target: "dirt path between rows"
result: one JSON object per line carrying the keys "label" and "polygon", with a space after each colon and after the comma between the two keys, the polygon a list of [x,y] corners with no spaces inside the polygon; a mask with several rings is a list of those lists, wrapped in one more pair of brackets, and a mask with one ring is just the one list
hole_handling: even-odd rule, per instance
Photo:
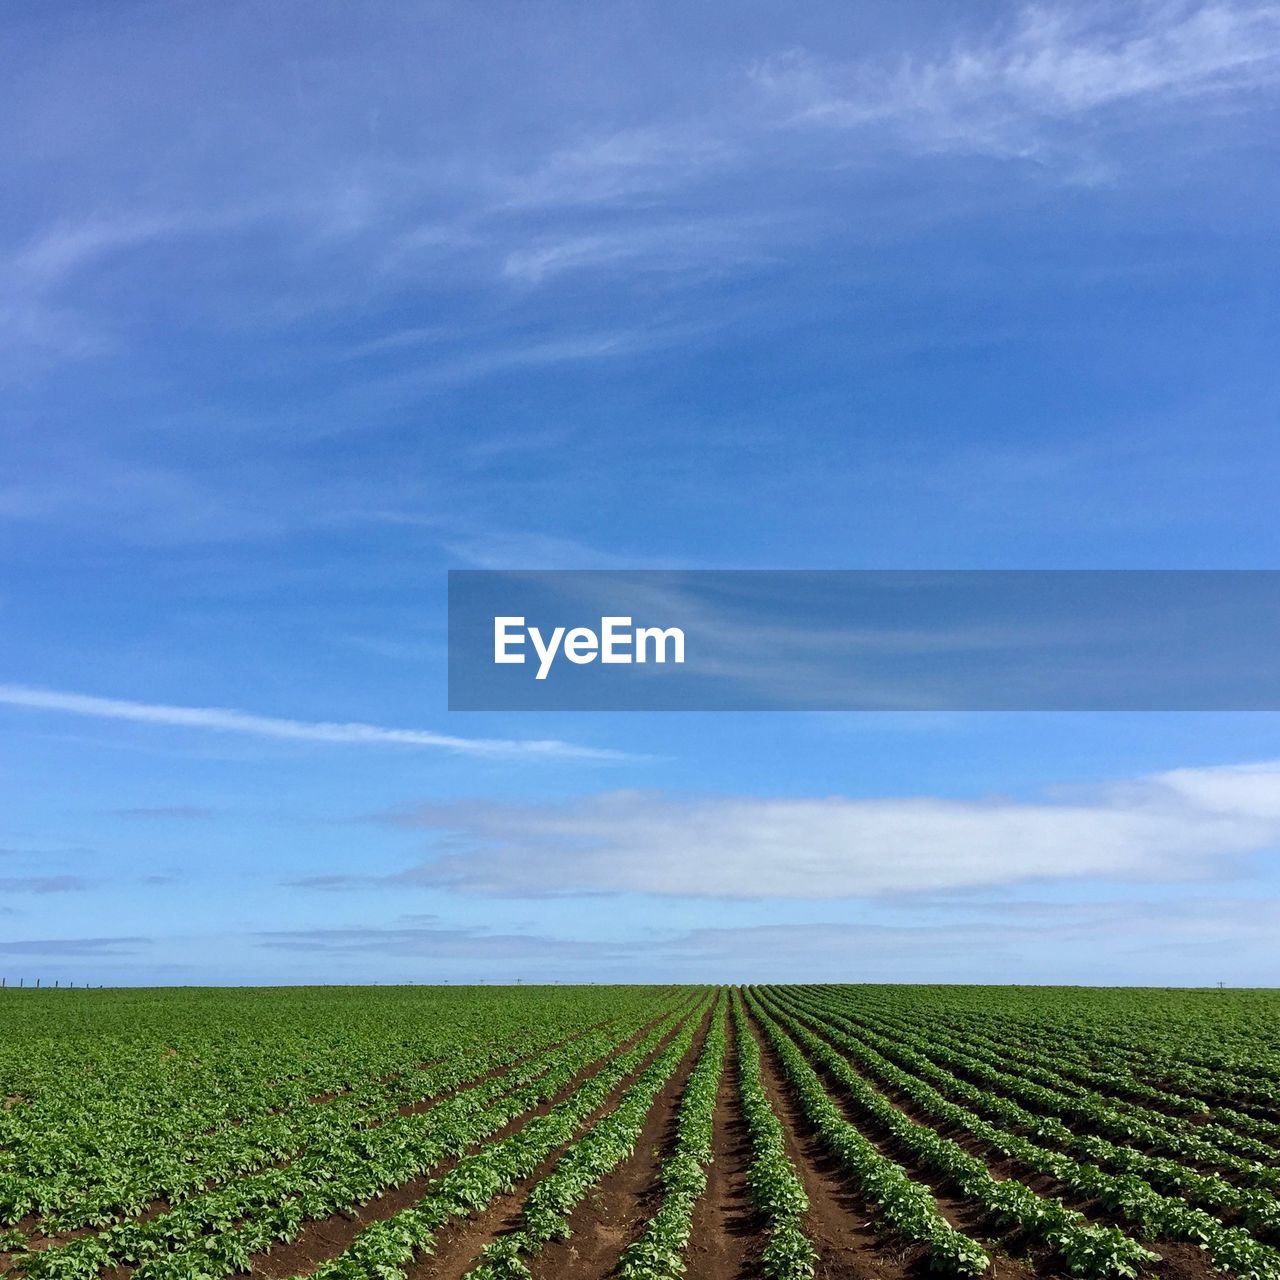
{"label": "dirt path between rows", "polygon": [[[438,1232],[433,1253],[419,1259],[407,1269],[408,1280],[458,1280],[472,1267],[483,1248],[497,1238],[519,1228],[524,1202],[531,1188],[553,1168],[565,1151],[603,1115],[609,1112],[654,1059],[678,1034],[678,1025],[661,1042],[637,1069],[615,1087],[606,1100],[579,1125],[574,1137],[559,1147],[538,1166],[531,1175],[511,1191],[496,1198],[481,1212],[466,1219],[453,1219]],[[568,1097],[577,1086],[576,1082],[563,1096]]]}
{"label": "dirt path between rows", "polygon": [[809,1198],[810,1208],[803,1224],[818,1253],[816,1280],[902,1280],[921,1271],[924,1261],[920,1247],[904,1250],[887,1247],[872,1224],[876,1210],[858,1192],[851,1177],[825,1148],[792,1095],[771,1045],[752,1015],[750,1028],[760,1047],[762,1079],[767,1096],[786,1131],[786,1148]]}
{"label": "dirt path between rows", "polygon": [[[1014,1083],[1035,1085],[1036,1081],[1025,1073],[1029,1063],[1007,1047],[997,1048],[978,1044],[978,1051],[997,1053],[997,1063],[983,1063],[1009,1078]],[[976,1087],[996,1093],[1022,1106],[1029,1105],[1018,1096],[1012,1083],[991,1082],[962,1064],[951,1065],[932,1060],[953,1072],[957,1079]],[[1059,1113],[1058,1118],[1076,1133],[1095,1135],[1109,1141],[1118,1141],[1106,1124],[1092,1122],[1088,1116]],[[1144,1100],[1140,1105],[1164,1119],[1190,1120],[1197,1128],[1209,1123],[1215,1118],[1208,1109],[1191,1117],[1171,1106],[1160,1107]],[[1219,1160],[1198,1158],[1183,1160],[1187,1167],[1200,1172],[1217,1173],[1228,1181],[1233,1180],[1230,1170]],[[879,1035],[892,1039],[896,1033],[891,1025],[875,1029]],[[1135,1142],[1140,1149],[1157,1154],[1169,1154],[1164,1149]],[[858,1036],[861,1030],[855,1021],[853,1030],[841,1028]],[[973,1037],[955,1036],[950,1036],[971,1043]],[[1063,1095],[1070,1102],[1070,1092]],[[1280,1149],[1275,1155],[1280,1160]]]}
{"label": "dirt path between rows", "polygon": [[[426,1111],[450,1099],[458,1093],[518,1069],[532,1059],[577,1040],[611,1023],[615,1019],[605,1019],[587,1026],[554,1043],[541,1046],[503,1066],[492,1067],[481,1075],[455,1086],[439,1089],[412,1102],[402,1104],[384,1115],[361,1119],[353,1118],[351,1132],[361,1128],[375,1128],[399,1116],[408,1116]],[[27,1233],[27,1247],[38,1252],[99,1232],[102,1227],[84,1227],[40,1235],[41,1218],[31,1215],[19,1222],[17,1229]],[[275,1160],[269,1160],[232,1174],[211,1179],[204,1184],[200,1194],[268,1170],[287,1168],[307,1150],[304,1142],[287,1155]],[[133,1213],[119,1213],[113,1218],[114,1222],[146,1223],[172,1210],[176,1205],[165,1197],[158,1197]],[[324,1095],[315,1095],[301,1106],[325,1106],[351,1091],[343,1090]],[[0,1251],[0,1276],[4,1275],[14,1255]],[[424,1071],[442,1059],[433,1059],[413,1069]]]}
{"label": "dirt path between rows", "polygon": [[632,1155],[606,1176],[569,1216],[571,1234],[566,1240],[552,1242],[529,1264],[536,1280],[602,1280],[614,1271],[624,1248],[640,1235],[647,1221],[661,1205],[660,1171],[662,1162],[674,1148],[677,1132],[678,1109],[689,1077],[703,1049],[712,1024],[708,1016],[699,1029],[692,1046],[653,1104]]}
{"label": "dirt path between rows", "polygon": [[[348,1214],[338,1214],[306,1224],[293,1242],[276,1244],[269,1252],[254,1255],[246,1271],[248,1275],[276,1278],[310,1274],[321,1263],[343,1252],[367,1224],[389,1218],[419,1201],[430,1183],[456,1164],[457,1159],[449,1159],[397,1188],[392,1188]],[[581,1070],[568,1085],[553,1098],[528,1111],[485,1139],[483,1145],[489,1145],[521,1127],[536,1116],[544,1114],[571,1094],[597,1067],[594,1063]],[[625,1052],[640,1040],[663,1015],[659,1015],[622,1043],[615,1052]]]}
{"label": "dirt path between rows", "polygon": [[[994,1178],[1017,1178],[1039,1195],[1061,1199],[1093,1221],[1126,1229],[1123,1219],[1102,1209],[1096,1202],[1082,1200],[1052,1177],[1033,1171],[1015,1160],[991,1156],[976,1137],[951,1125],[934,1125],[911,1100],[872,1080],[868,1081],[907,1118],[953,1141],[974,1158],[982,1160]],[[874,1141],[880,1151],[898,1162],[920,1181],[930,1182],[930,1172],[921,1168],[861,1112],[844,1091],[820,1066],[812,1064],[844,1115]],[[1207,1280],[1220,1275],[1197,1247],[1174,1242],[1144,1243],[1162,1258],[1152,1270],[1173,1280]],[[1021,1248],[1015,1248],[1016,1257],[993,1251],[993,1276],[1006,1280],[1033,1280],[1037,1277],[1067,1277],[1062,1263],[1039,1246],[1024,1256]],[[939,1207],[954,1225],[979,1239],[990,1233],[981,1204],[939,1195]]]}
{"label": "dirt path between rows", "polygon": [[751,1159],[750,1141],[740,1107],[737,1053],[730,1033],[726,1050],[726,1061],[719,1088],[713,1126],[713,1161],[707,1171],[707,1187],[694,1208],[691,1237],[687,1253],[687,1280],[744,1280],[755,1273],[755,1264],[764,1246],[764,1227],[752,1204],[746,1178]]}
{"label": "dirt path between rows", "polygon": [[[947,1179],[924,1167],[889,1134],[861,1110],[841,1085],[821,1065],[810,1060],[812,1066],[845,1119],[862,1133],[882,1155],[903,1167],[914,1180],[930,1187],[939,1212],[953,1227],[986,1245],[991,1256],[993,1269],[988,1274],[1003,1280],[1033,1280],[1033,1276],[1059,1276],[1065,1273],[1049,1259],[1038,1257],[1033,1268],[1030,1258],[1012,1256],[992,1245],[999,1242],[993,1232],[986,1209],[981,1203],[950,1186]],[[913,1119],[893,1098],[886,1094],[888,1100]]]}

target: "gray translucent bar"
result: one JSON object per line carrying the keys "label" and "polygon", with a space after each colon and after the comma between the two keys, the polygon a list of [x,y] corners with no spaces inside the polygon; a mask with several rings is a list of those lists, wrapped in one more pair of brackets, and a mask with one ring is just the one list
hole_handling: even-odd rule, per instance
{"label": "gray translucent bar", "polygon": [[[449,574],[449,704],[455,710],[1280,710],[1280,571],[454,571]],[[683,661],[676,661],[675,630],[683,641]],[[495,661],[497,640],[504,638],[504,662]]]}

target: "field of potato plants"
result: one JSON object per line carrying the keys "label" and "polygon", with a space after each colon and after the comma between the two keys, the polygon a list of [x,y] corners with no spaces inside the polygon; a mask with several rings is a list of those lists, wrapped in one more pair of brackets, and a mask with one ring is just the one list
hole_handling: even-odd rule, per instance
{"label": "field of potato plants", "polygon": [[1280,991],[825,985],[742,987],[456,987],[0,991],[0,1275],[23,1280],[215,1280],[242,1275],[325,1280],[675,1280],[945,1277],[1209,1277],[1280,1280]]}

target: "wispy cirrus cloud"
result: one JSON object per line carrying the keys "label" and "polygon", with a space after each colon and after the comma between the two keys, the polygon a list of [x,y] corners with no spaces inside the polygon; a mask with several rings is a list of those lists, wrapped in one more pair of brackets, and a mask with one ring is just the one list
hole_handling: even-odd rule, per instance
{"label": "wispy cirrus cloud", "polygon": [[1215,96],[1247,107],[1252,92],[1280,81],[1280,6],[1270,2],[1189,4],[1176,1],[1134,5],[1118,22],[1115,8],[1030,5],[1020,11],[1011,25],[978,38],[971,37],[932,57],[917,54],[890,61],[832,62],[801,49],[761,60],[752,71],[755,82],[785,113],[789,126],[869,131],[886,128],[904,145],[921,152],[952,152],[1033,157],[1052,151],[1067,132],[1118,108],[1128,113],[1115,123],[1130,129],[1152,124],[1148,113]]}
{"label": "wispy cirrus cloud", "polygon": [[5,253],[0,245],[0,285],[7,301],[0,308],[0,332],[20,357],[7,368],[0,364],[0,378],[20,381],[30,374],[28,363],[36,356],[36,366],[112,353],[117,339],[112,326],[101,318],[93,319],[74,301],[81,276],[119,256],[134,271],[156,245],[165,241],[181,245],[237,233],[266,214],[267,210],[235,205],[209,204],[199,208],[137,205],[131,200],[102,211],[68,212],[37,229]]}
{"label": "wispy cirrus cloud", "polygon": [[558,740],[468,738],[419,729],[394,728],[358,722],[316,722],[263,716],[232,709],[212,707],[189,707],[132,701],[0,683],[0,705],[143,724],[242,734],[268,739],[354,746],[384,746],[441,749],[469,756],[596,760],[626,759],[625,754],[607,749],[579,746]]}
{"label": "wispy cirrus cloud", "polygon": [[190,230],[187,219],[145,210],[134,217],[122,214],[111,217],[95,215],[79,220],[63,220],[44,228],[13,256],[9,265],[11,271],[34,286],[47,287],[59,284],[78,269],[117,252],[145,245],[163,236]]}
{"label": "wispy cirrus cloud", "polygon": [[703,218],[656,221],[650,218],[640,225],[597,230],[587,234],[552,234],[508,252],[502,269],[503,278],[529,287],[544,284],[560,276],[578,273],[600,275],[625,272],[631,278],[720,272],[773,259],[781,250],[785,232],[779,221],[719,216]]}
{"label": "wispy cirrus cloud", "polygon": [[[712,277],[742,275],[796,256],[847,231],[847,193],[834,187],[826,216],[800,238],[790,191],[813,188],[848,165],[961,153],[1042,158],[1072,153],[1058,172],[1072,181],[1105,171],[1112,162],[1098,121],[1116,107],[1116,125],[1160,142],[1164,108],[1211,98],[1230,112],[1254,106],[1280,70],[1280,11],[1275,3],[1167,2],[1130,8],[1026,6],[941,48],[935,37],[881,42],[854,59],[762,42],[750,56],[716,54],[688,66],[689,89],[674,99],[639,94],[622,113],[584,84],[581,108],[566,110],[560,94],[526,105],[571,68],[545,79],[537,55],[509,70],[525,83],[493,82],[483,123],[486,146],[468,145],[464,127],[420,135],[425,93],[417,77],[388,78],[383,61],[354,39],[344,76],[315,75],[308,111],[332,122],[327,150],[281,126],[276,82],[239,85],[235,98],[274,126],[175,139],[162,76],[146,111],[100,83],[86,98],[85,151],[68,158],[93,175],[109,148],[88,145],[98,130],[156,130],[155,152],[175,159],[160,172],[126,170],[85,204],[73,199],[36,207],[0,250],[0,329],[20,353],[11,373],[26,380],[37,366],[102,354],[129,340],[118,318],[176,306],[166,276],[175,250],[199,269],[206,261],[255,262],[271,289],[234,297],[224,291],[223,274],[245,283],[240,269],[198,276],[177,309],[190,321],[224,331],[244,322],[288,332],[326,315],[381,314],[406,292],[427,300],[426,315],[456,310],[440,302],[468,295],[495,329],[473,351],[439,359],[430,377],[438,385],[634,353],[620,320],[636,310],[628,304],[598,326],[605,339],[569,334],[540,345],[496,332],[553,281],[568,289],[614,280],[627,295],[660,290],[681,301]],[[361,76],[371,77],[390,102],[386,118],[349,137],[337,123],[364,114]],[[178,15],[154,50],[183,66],[178,50],[203,44]],[[101,296],[74,288],[95,264],[120,266]],[[885,223],[873,193],[862,193],[858,225]],[[244,68],[235,61],[186,71],[235,78]],[[703,308],[702,327],[723,325],[721,311]],[[255,175],[251,183],[210,182],[229,173]],[[800,147],[788,142],[798,127],[813,135]],[[120,53],[146,59],[130,41]],[[516,148],[492,140],[521,137]],[[537,116],[527,145],[522,130]]]}
{"label": "wispy cirrus cloud", "polygon": [[420,528],[432,532],[452,560],[477,568],[499,570],[515,565],[541,569],[626,569],[641,565],[664,568],[670,562],[639,551],[627,553],[588,544],[573,538],[536,531],[504,528],[493,524],[484,525],[472,519],[404,511],[369,512],[368,519],[382,523]]}
{"label": "wispy cirrus cloud", "polygon": [[1183,882],[1235,876],[1242,858],[1280,849],[1280,761],[1248,765],[1175,770],[1100,787],[1032,798],[967,800],[927,796],[841,797],[679,796],[620,790],[562,804],[514,805],[493,802],[426,806],[388,819],[406,828],[430,831],[446,841],[443,854],[377,884],[412,884],[494,896],[621,893],[724,898],[872,898],[1036,881],[1109,880],[1136,882]]}
{"label": "wispy cirrus cloud", "polygon": [[709,122],[681,121],[638,125],[591,135],[557,148],[531,171],[507,178],[504,206],[507,210],[565,206],[613,206],[703,181],[741,161],[741,143]]}

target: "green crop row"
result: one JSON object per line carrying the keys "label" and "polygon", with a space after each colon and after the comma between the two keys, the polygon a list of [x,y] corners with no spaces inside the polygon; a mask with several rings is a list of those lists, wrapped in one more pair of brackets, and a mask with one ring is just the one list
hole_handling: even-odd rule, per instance
{"label": "green crop row", "polygon": [[751,1031],[740,997],[736,993],[733,1008],[740,1083],[740,1100],[751,1145],[752,1158],[747,1177],[753,1202],[767,1223],[768,1239],[761,1260],[762,1273],[773,1280],[806,1280],[814,1275],[815,1252],[801,1221],[809,1206],[807,1195],[786,1151],[785,1131],[768,1098],[762,1080],[759,1048]]}
{"label": "green crop row", "polygon": [[[0,1042],[0,1200],[26,1215],[108,1204],[114,1194],[123,1212],[198,1184],[184,1166],[212,1158],[243,1129],[261,1135],[265,1150],[278,1141],[294,1114],[310,1115],[317,1099],[350,1099],[353,1106],[377,1100],[389,1082],[402,1081],[411,1092],[419,1069],[459,1053],[483,1054],[486,1044],[546,1043],[614,1015],[616,999],[553,992],[519,1000],[503,993],[449,991],[354,994],[339,989],[306,998],[291,992],[64,993],[46,1000],[31,993],[8,995],[0,1008],[21,1017],[21,1031]],[[47,1225],[54,1230],[89,1224],[60,1219]],[[235,1151],[221,1157],[235,1174]]]}
{"label": "green crop row", "polygon": [[397,1117],[372,1129],[357,1131],[334,1145],[315,1147],[286,1167],[265,1171],[200,1196],[144,1222],[131,1221],[19,1258],[12,1267],[35,1280],[87,1280],[105,1266],[125,1263],[137,1267],[139,1277],[221,1275],[239,1268],[243,1259],[270,1246],[274,1241],[292,1239],[305,1223],[366,1203],[384,1189],[420,1176],[446,1157],[454,1156],[559,1091],[585,1066],[613,1052],[622,1032],[598,1031],[525,1062],[522,1066],[458,1093],[426,1111]]}
{"label": "green crop row", "polygon": [[[465,1218],[485,1207],[495,1196],[512,1190],[560,1147],[571,1140],[584,1121],[604,1103],[619,1084],[633,1074],[655,1052],[668,1033],[653,1033],[629,1052],[612,1059],[564,1100],[544,1115],[535,1117],[514,1133],[460,1160],[451,1170],[431,1182],[416,1204],[385,1220],[367,1225],[341,1255],[322,1264],[313,1274],[314,1280],[402,1280],[404,1269],[416,1255],[430,1253],[440,1228],[452,1218]],[[683,1020],[684,1034],[691,1034],[691,1018]]]}
{"label": "green crop row", "polygon": [[[1183,1116],[1173,1116],[1086,1090],[1066,1079],[1059,1070],[1046,1066],[1023,1047],[1016,1061],[1004,1046],[987,1048],[931,1028],[930,1041],[953,1050],[954,1065],[979,1083],[1001,1088],[1037,1109],[1086,1124],[1090,1129],[1122,1142],[1139,1141],[1152,1150],[1224,1169],[1248,1185],[1280,1187],[1280,1172],[1259,1162],[1278,1155],[1266,1143],[1214,1124],[1198,1124]],[[894,1034],[904,1034],[912,1024],[895,1018],[887,1024]],[[856,1020],[867,1017],[855,1009],[849,1011]]]}
{"label": "green crop row", "polygon": [[707,1185],[706,1167],[712,1162],[714,1119],[726,1048],[725,1019],[726,996],[721,993],[704,1046],[686,1084],[677,1116],[677,1132],[674,1149],[663,1163],[660,1174],[662,1203],[642,1234],[623,1251],[615,1274],[622,1280],[676,1280],[684,1274],[694,1208]]}
{"label": "green crop row", "polygon": [[879,1205],[881,1221],[890,1234],[907,1243],[925,1246],[932,1267],[956,1277],[978,1277],[990,1267],[990,1258],[979,1243],[954,1228],[939,1211],[930,1187],[915,1181],[902,1166],[882,1154],[869,1139],[845,1119],[800,1050],[753,994],[749,1004],[779,1059],[788,1084],[809,1123],[813,1125],[825,1146],[851,1175],[861,1195],[873,1205]]}
{"label": "green crop row", "polygon": [[174,1205],[212,1189],[217,1184],[293,1158],[302,1150],[329,1150],[352,1137],[354,1131],[384,1123],[404,1107],[421,1104],[547,1049],[546,1033],[489,1045],[464,1044],[427,1067],[344,1092],[335,1099],[298,1106],[215,1131],[184,1147],[169,1147],[136,1173],[118,1171],[114,1182],[101,1175],[90,1177],[85,1170],[64,1174],[56,1181],[0,1174],[0,1217],[14,1223],[27,1212],[43,1214],[42,1229],[52,1232],[108,1225],[125,1214],[138,1214],[160,1198]]}
{"label": "green crop row", "polygon": [[980,1087],[953,1073],[957,1058],[963,1063],[964,1056],[934,1046],[928,1036],[904,1032],[893,1038],[878,1033],[860,1019],[846,1014],[840,1004],[829,1005],[818,999],[794,997],[785,1003],[797,1011],[809,1011],[846,1035],[851,1034],[888,1061],[935,1086],[943,1095],[1034,1139],[1106,1168],[1141,1177],[1154,1187],[1211,1210],[1219,1216],[1238,1216],[1251,1231],[1269,1233],[1280,1231],[1280,1201],[1265,1190],[1239,1187],[1215,1175],[1201,1173],[1183,1164],[1088,1134],[1077,1134],[1052,1115],[1040,1115],[1005,1097],[995,1072],[990,1079],[977,1072],[986,1087]]}
{"label": "green crop row", "polygon": [[1123,1071],[1160,1090],[1224,1104],[1272,1107],[1280,1100],[1280,1022],[1271,993],[1242,991],[1228,993],[1059,989],[1049,999],[1040,989],[904,988],[844,988],[857,994],[858,1002],[914,1019],[921,1016],[931,1028],[994,1031],[1007,1043],[1043,1043],[1051,1059],[1084,1056],[1111,1071]]}
{"label": "green crop row", "polygon": [[[604,1177],[634,1152],[634,1145],[645,1124],[658,1092],[664,1087],[691,1046],[695,1027],[690,1022],[680,1036],[645,1070],[612,1111],[601,1117],[592,1128],[562,1155],[553,1170],[531,1190],[523,1206],[521,1227],[485,1248],[482,1263],[468,1272],[466,1280],[528,1280],[530,1272],[524,1258],[535,1255],[550,1241],[570,1236],[569,1214]],[[720,1004],[718,999],[712,1018],[720,1016]]]}
{"label": "green crop row", "polygon": [[[854,1039],[821,1022],[824,1040],[795,1022],[798,1035],[850,1089],[864,1096],[870,1087],[830,1045],[834,1044],[899,1092],[933,1122],[961,1130],[1001,1156],[1014,1159],[1033,1172],[1053,1177],[1067,1192],[1084,1200],[1095,1200],[1148,1240],[1185,1240],[1202,1247],[1215,1267],[1247,1280],[1277,1280],[1280,1276],[1280,1252],[1258,1241],[1242,1228],[1228,1227],[1209,1214],[1178,1199],[1162,1195],[1134,1175],[1110,1174],[1092,1164],[1084,1164],[990,1123],[969,1110],[951,1102],[928,1084],[897,1068]],[[1151,1257],[1140,1250],[1131,1260],[1123,1256],[1117,1240],[1117,1262],[1122,1267],[1135,1267]],[[876,1107],[888,1106],[896,1115],[902,1115],[878,1093]]]}

